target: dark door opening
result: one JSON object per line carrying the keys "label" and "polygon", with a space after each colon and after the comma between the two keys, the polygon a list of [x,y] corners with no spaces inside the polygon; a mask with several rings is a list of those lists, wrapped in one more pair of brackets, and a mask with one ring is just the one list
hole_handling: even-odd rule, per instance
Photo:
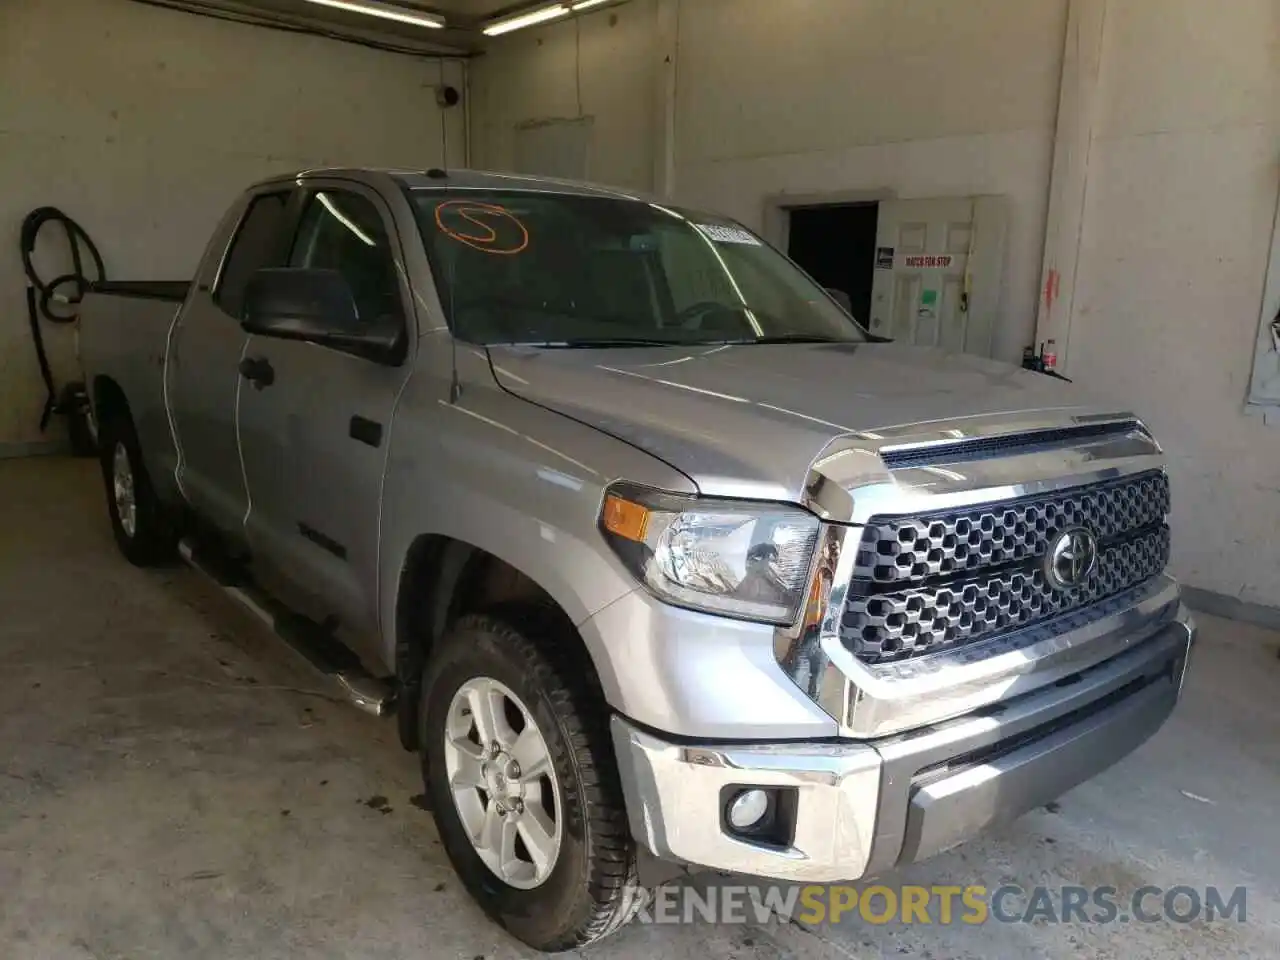
{"label": "dark door opening", "polygon": [[875,264],[878,202],[793,208],[789,210],[790,222],[788,255],[822,286],[842,290],[849,294],[855,319],[865,326],[869,323]]}

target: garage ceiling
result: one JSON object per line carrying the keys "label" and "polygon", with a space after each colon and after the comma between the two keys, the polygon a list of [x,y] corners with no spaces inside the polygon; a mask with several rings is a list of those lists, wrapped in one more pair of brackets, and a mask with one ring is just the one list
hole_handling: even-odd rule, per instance
{"label": "garage ceiling", "polygon": [[546,5],[548,0],[395,0],[393,6],[443,16],[448,24],[444,30],[436,30],[326,6],[307,0],[138,0],[145,3],[288,28],[313,30],[348,39],[380,44],[415,52],[464,55],[476,52],[485,38],[480,31],[481,26],[496,17]]}

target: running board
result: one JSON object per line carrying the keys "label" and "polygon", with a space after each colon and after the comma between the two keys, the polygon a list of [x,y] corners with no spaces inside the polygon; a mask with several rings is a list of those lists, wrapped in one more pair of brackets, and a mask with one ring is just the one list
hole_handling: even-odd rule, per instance
{"label": "running board", "polygon": [[314,668],[334,681],[349,701],[359,709],[374,716],[387,716],[395,710],[395,688],[391,681],[374,677],[366,671],[355,653],[333,636],[331,630],[291,610],[258,589],[239,567],[224,562],[215,554],[202,551],[188,540],[183,540],[178,547],[181,557],[187,564],[213,581],[225,592],[261,620]]}

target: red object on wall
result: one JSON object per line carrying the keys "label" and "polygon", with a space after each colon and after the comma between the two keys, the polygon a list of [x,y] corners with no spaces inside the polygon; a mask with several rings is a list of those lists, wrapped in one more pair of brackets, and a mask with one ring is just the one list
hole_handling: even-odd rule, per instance
{"label": "red object on wall", "polygon": [[1046,308],[1050,308],[1059,295],[1059,289],[1060,273],[1055,269],[1050,269],[1046,277],[1043,295],[1044,303]]}

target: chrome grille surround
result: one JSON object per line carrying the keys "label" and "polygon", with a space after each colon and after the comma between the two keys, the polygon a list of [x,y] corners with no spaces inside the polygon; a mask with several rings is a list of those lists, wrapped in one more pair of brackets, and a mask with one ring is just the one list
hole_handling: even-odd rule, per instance
{"label": "chrome grille surround", "polygon": [[[841,641],[861,661],[872,664],[902,660],[990,638],[1081,609],[1158,575],[1168,563],[1169,533],[1163,522],[1169,506],[1168,480],[1163,471],[1154,470],[1100,483],[932,515],[871,518],[862,534],[840,626]],[[1067,590],[1054,589],[1046,577],[1041,559],[1059,533],[1076,526],[1087,528],[1099,541],[1098,562],[1083,586]]]}
{"label": "chrome grille surround", "polygon": [[[931,654],[870,661],[860,658],[846,641],[843,619],[847,606],[864,596],[936,585],[937,578],[878,584],[854,576],[865,528],[893,518],[934,518],[1066,495],[1164,471],[1163,450],[1133,413],[1056,407],[1015,414],[990,414],[905,424],[836,438],[814,461],[798,495],[803,504],[825,521],[815,562],[810,609],[795,624],[774,630],[774,657],[785,675],[837,722],[841,736],[857,739],[885,737],[925,727],[1062,680],[1144,641],[1173,620],[1188,620],[1177,582],[1163,572],[1097,602],[969,642],[941,647]],[[1002,567],[954,571],[947,579],[998,575]],[[1009,564],[1035,566],[1045,560],[1025,557]],[[987,449],[987,441],[998,441],[998,450]]]}

